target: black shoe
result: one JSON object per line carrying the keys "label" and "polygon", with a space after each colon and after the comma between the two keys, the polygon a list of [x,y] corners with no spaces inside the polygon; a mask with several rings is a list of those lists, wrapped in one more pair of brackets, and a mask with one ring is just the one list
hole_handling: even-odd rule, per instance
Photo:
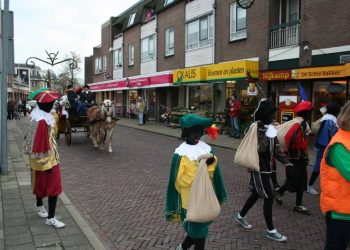
{"label": "black shoe", "polygon": [[283,201],[281,195],[278,193],[276,193],[275,198],[276,203],[280,205],[284,204],[283,203]]}
{"label": "black shoe", "polygon": [[293,209],[293,211],[303,214],[308,215],[310,215],[310,211],[306,208],[303,206],[295,206]]}

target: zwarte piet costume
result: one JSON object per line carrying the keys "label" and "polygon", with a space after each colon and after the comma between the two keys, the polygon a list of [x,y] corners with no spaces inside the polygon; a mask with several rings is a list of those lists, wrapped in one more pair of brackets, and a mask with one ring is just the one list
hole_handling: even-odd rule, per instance
{"label": "zwarte piet costume", "polygon": [[204,133],[205,129],[211,126],[213,122],[211,118],[206,118],[192,114],[184,115],[180,120],[180,125],[182,129],[182,137],[185,141],[175,150],[172,160],[167,192],[165,214],[166,212],[166,220],[177,223],[181,222],[185,230],[188,235],[180,246],[176,247],[180,250],[189,248],[194,244],[196,249],[204,249],[205,239],[208,234],[208,227],[211,222],[203,223],[197,223],[186,221],[186,213],[189,202],[189,195],[191,187],[197,172],[197,159],[204,154],[212,153],[213,156],[206,161],[208,168],[208,173],[212,182],[218,200],[221,205],[227,201],[226,193],[221,168],[218,163],[217,156],[213,154],[210,146],[199,139]]}

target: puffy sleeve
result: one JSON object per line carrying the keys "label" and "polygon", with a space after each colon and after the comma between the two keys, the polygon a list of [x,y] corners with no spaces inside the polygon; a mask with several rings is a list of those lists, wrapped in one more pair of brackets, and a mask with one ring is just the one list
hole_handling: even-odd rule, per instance
{"label": "puffy sleeve", "polygon": [[[37,128],[33,142],[32,150],[32,154],[39,156],[41,155],[46,156],[47,156],[48,152],[50,149],[49,137],[48,126],[45,120],[40,120]],[[41,157],[36,157],[39,158]]]}

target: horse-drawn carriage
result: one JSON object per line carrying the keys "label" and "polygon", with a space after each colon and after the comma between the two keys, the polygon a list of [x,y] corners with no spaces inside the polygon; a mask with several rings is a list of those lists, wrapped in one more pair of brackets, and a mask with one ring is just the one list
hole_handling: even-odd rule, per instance
{"label": "horse-drawn carriage", "polygon": [[111,144],[113,132],[116,125],[116,118],[114,118],[114,108],[112,103],[109,99],[104,101],[101,107],[95,106],[88,109],[88,116],[79,116],[75,109],[71,108],[67,99],[63,98],[58,100],[55,107],[59,114],[58,128],[57,139],[59,139],[60,135],[64,133],[65,139],[65,144],[70,145],[72,141],[72,133],[85,133],[86,137],[90,137],[94,144],[95,148],[103,149],[104,142],[105,142],[108,135],[109,143],[109,152],[112,152]]}

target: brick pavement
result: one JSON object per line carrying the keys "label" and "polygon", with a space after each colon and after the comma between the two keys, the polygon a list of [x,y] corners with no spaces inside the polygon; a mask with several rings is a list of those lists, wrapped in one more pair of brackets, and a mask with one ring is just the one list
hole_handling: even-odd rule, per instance
{"label": "brick pavement", "polygon": [[[62,161],[62,173],[65,192],[92,226],[94,231],[98,234],[111,249],[174,249],[183,239],[185,235],[180,225],[165,222],[163,215],[166,189],[171,157],[174,150],[181,142],[176,138],[156,134],[119,125],[116,130],[113,142],[113,155],[95,149],[84,135],[74,134],[72,138],[72,146],[65,146],[63,138],[59,142],[59,148]],[[232,215],[239,210],[249,195],[248,185],[249,177],[245,170],[235,166],[233,162],[233,149],[214,147],[219,157],[223,170],[228,193],[228,204],[223,208],[220,217],[211,225],[206,249],[322,249],[324,242],[324,219],[320,212],[319,205],[319,197],[305,194],[304,203],[312,212],[311,216],[297,214],[292,211],[295,199],[295,194],[285,194],[283,206],[274,205],[274,220],[276,228],[288,237],[288,241],[284,243],[274,242],[265,238],[265,225],[262,214],[262,200],[257,203],[248,214],[248,218],[254,227],[251,231],[242,228],[233,221]],[[284,171],[282,166],[278,173],[280,182],[283,182]],[[145,128],[150,125],[139,126]],[[160,133],[160,128],[155,129]]]}
{"label": "brick pavement", "polygon": [[[10,121],[8,124],[9,171],[7,176],[1,175],[0,204],[0,249],[6,249],[10,250],[15,249],[20,250],[41,249],[39,250],[52,249],[50,250],[69,249],[104,249],[103,245],[82,218],[66,196],[63,193],[58,200],[56,214],[62,217],[62,221],[67,225],[62,229],[58,229],[45,225],[45,219],[38,217],[35,207],[35,198],[31,191],[30,178],[30,171],[28,167],[28,157],[22,153],[23,133],[18,129],[16,121]],[[44,199],[45,204],[47,199]]]}

